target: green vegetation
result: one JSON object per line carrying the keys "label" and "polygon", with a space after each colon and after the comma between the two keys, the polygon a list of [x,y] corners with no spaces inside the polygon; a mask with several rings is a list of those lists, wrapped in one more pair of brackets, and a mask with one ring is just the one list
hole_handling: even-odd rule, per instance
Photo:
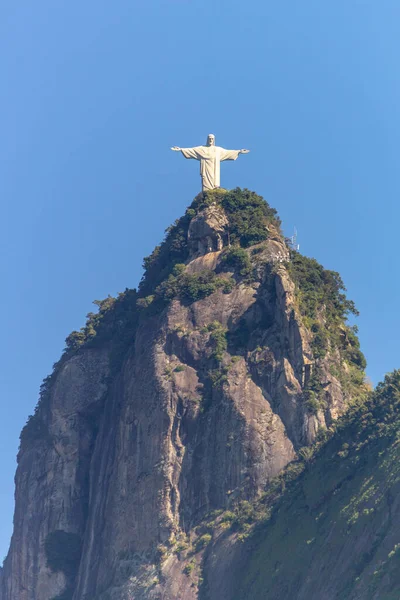
{"label": "green vegetation", "polygon": [[223,514],[220,521],[221,523],[228,522],[233,522],[235,519],[235,513],[231,511],[227,511],[223,513]]}
{"label": "green vegetation", "polygon": [[323,394],[324,387],[321,381],[321,368],[317,365],[313,365],[312,370],[312,374],[308,383],[304,391],[304,398],[308,411],[312,414],[317,414],[319,410],[326,408],[326,403],[324,399]]}
{"label": "green vegetation", "polygon": [[258,243],[269,238],[269,234],[268,227],[272,225],[278,232],[280,229],[280,222],[275,209],[271,208],[267,202],[260,196],[253,192],[247,189],[236,188],[236,189],[229,191],[218,189],[199,195],[191,206],[197,211],[201,210],[214,202],[221,205],[228,217],[229,221],[229,236],[230,242],[234,245],[239,245],[245,248]]}
{"label": "green vegetation", "polygon": [[51,570],[55,572],[61,571],[69,578],[75,578],[80,561],[81,553],[81,538],[76,534],[72,533],[68,533],[62,530],[57,530],[48,534],[45,541],[45,551],[48,565]]}
{"label": "green vegetation", "polygon": [[127,289],[116,298],[109,296],[103,300],[96,300],[92,303],[99,308],[97,313],[92,312],[88,313],[85,326],[79,331],[72,332],[66,339],[66,348],[65,352],[76,351],[84,345],[88,347],[95,347],[106,342],[130,335],[136,326],[137,316],[136,304],[137,298],[137,292],[133,289],[131,290]]}
{"label": "green vegetation", "polygon": [[268,228],[272,226],[278,231],[280,230],[280,221],[275,210],[260,196],[246,189],[237,188],[230,191],[219,189],[199,194],[185,214],[166,230],[166,236],[161,245],[157,246],[150,256],[144,259],[143,267],[145,272],[139,287],[139,297],[147,297],[153,294],[155,289],[169,278],[177,264],[183,264],[187,261],[189,254],[187,234],[191,219],[208,206],[214,203],[219,204],[225,211],[229,220],[229,229],[226,233],[226,242],[230,242],[234,246],[248,247],[267,239],[269,235]]}
{"label": "green vegetation", "polygon": [[232,510],[225,511],[216,521],[207,523],[207,527],[210,529],[218,528],[223,530],[230,527],[235,531],[239,532],[238,540],[243,541],[252,534],[253,526],[258,523],[267,521],[270,517],[271,513],[269,508],[262,503],[258,502],[252,502],[244,500],[235,503]]}
{"label": "green vegetation", "polygon": [[144,274],[139,287],[140,296],[144,297],[152,293],[156,287],[170,275],[175,265],[186,262],[188,255],[188,249],[187,234],[190,222],[195,213],[192,209],[188,209],[185,214],[166,230],[166,236],[163,242],[155,248],[151,255],[145,258],[143,262]]}
{"label": "green vegetation", "polygon": [[210,340],[213,350],[211,357],[219,363],[223,360],[223,356],[227,349],[227,330],[220,322],[215,320],[208,325],[205,329],[210,333]]}
{"label": "green vegetation", "polygon": [[[338,597],[345,600],[365,570],[373,566],[377,583],[387,578],[389,588],[398,579],[400,553],[398,543],[381,552],[385,536],[378,529],[379,517],[389,504],[388,493],[395,495],[394,486],[400,485],[400,371],[395,371],[367,398],[364,383],[365,359],[360,349],[356,328],[348,326],[347,317],[357,314],[354,304],[346,298],[344,285],[338,273],[326,270],[314,260],[292,251],[288,269],[296,287],[297,306],[306,326],[312,334],[312,347],[315,361],[304,394],[307,408],[312,415],[325,408],[324,389],[319,361],[337,349],[341,357],[329,367],[353,401],[348,413],[328,430],[320,431],[317,445],[299,449],[299,459],[288,466],[283,473],[272,479],[260,502],[232,501],[231,510],[215,517],[206,530],[201,530],[195,548],[199,551],[211,542],[213,528],[232,526],[243,543],[252,534],[252,545],[242,590],[237,598],[293,597],[299,580],[309,567],[323,558],[329,563],[325,542],[327,533],[331,533],[329,552],[346,552],[349,530],[356,536],[368,522],[374,523],[374,543],[360,556],[349,555],[349,575],[344,580]],[[68,335],[64,354],[42,386],[39,403],[21,435],[21,441],[50,438],[40,411],[48,405],[53,382],[67,359],[84,348],[110,347],[112,360],[112,375],[116,374],[134,338],[139,320],[161,311],[175,297],[185,304],[196,302],[219,290],[228,294],[235,284],[233,278],[207,270],[188,274],[185,265],[189,256],[187,233],[190,221],[201,210],[215,202],[223,207],[229,219],[229,230],[223,233],[224,240],[232,245],[221,254],[221,270],[233,270],[236,276],[250,278],[253,272],[250,256],[259,254],[263,248],[245,249],[266,239],[280,230],[280,223],[275,211],[259,196],[248,190],[237,189],[232,191],[216,190],[198,196],[182,218],[167,230],[166,238],[144,262],[145,271],[138,291],[128,290],[116,297],[94,302],[99,311],[89,313],[84,327]],[[255,346],[250,360],[258,363],[269,349],[256,345],[266,340],[252,337],[252,322],[244,316],[230,333],[219,321],[212,321],[202,332],[209,334],[210,361],[204,374],[205,398],[200,410],[205,410],[216,388],[221,388],[228,379],[229,369],[241,356],[234,356],[228,366],[227,349],[245,354]],[[81,548],[79,536],[56,530],[46,537],[45,549],[49,567],[54,571],[62,571],[72,581],[79,564]],[[166,367],[164,375],[168,380],[186,368],[174,360],[173,365]],[[264,332],[271,324],[268,313],[257,325]],[[72,592],[70,587],[54,600],[70,600]],[[189,576],[197,565],[194,559],[183,568]],[[186,542],[180,542],[174,551],[179,554],[189,548]],[[158,546],[159,560],[166,556],[166,547]],[[288,531],[290,535],[291,558],[287,561]],[[271,299],[274,292],[274,280],[271,276]],[[309,597],[319,597],[316,589]],[[178,326],[176,330],[185,335],[185,331]]]}
{"label": "green vegetation", "polygon": [[306,326],[313,334],[313,350],[315,358],[323,358],[329,348],[336,347],[340,349],[345,360],[363,370],[366,366],[366,361],[360,350],[359,342],[356,334],[357,330],[346,325],[347,319],[350,314],[359,315],[353,301],[347,299],[344,293],[346,289],[340,276],[337,272],[326,270],[315,260],[292,251],[291,260],[288,266],[289,273],[296,286],[299,308]]}
{"label": "green vegetation", "polygon": [[188,576],[192,573],[196,566],[196,561],[197,560],[193,559],[188,563],[186,564],[182,572]]}
{"label": "green vegetation", "polygon": [[318,367],[318,360],[324,358],[329,351],[333,352],[340,351],[340,363],[336,358],[337,365],[331,364],[331,372],[340,382],[343,390],[351,400],[357,402],[365,398],[367,387],[364,383],[366,362],[365,358],[361,351],[357,333],[357,327],[348,325],[347,320],[350,315],[359,315],[354,303],[346,298],[344,284],[339,274],[333,271],[325,270],[315,259],[311,259],[291,251],[291,261],[287,267],[290,275],[295,284],[298,307],[304,323],[313,336],[311,344],[314,356],[317,362],[313,369],[313,375],[306,387],[304,396],[309,411],[314,414],[325,407],[324,392]]}
{"label": "green vegetation", "polygon": [[234,518],[232,522],[235,527],[241,530],[247,530],[250,525],[256,521],[257,517],[257,511],[256,507],[251,502],[247,501],[240,501],[235,509],[235,514]]}
{"label": "green vegetation", "polygon": [[181,264],[174,265],[171,275],[155,289],[155,298],[164,301],[169,301],[174,298],[178,298],[184,303],[189,304],[209,296],[220,288],[225,293],[232,291],[234,284],[232,280],[222,277],[217,276],[215,272],[211,270],[205,270],[192,274],[185,273],[185,265]]}
{"label": "green vegetation", "polygon": [[60,360],[54,364],[52,374],[45,378],[40,389],[39,400],[35,408],[34,414],[28,418],[27,422],[20,435],[21,444],[26,441],[42,440],[49,439],[49,434],[44,421],[41,416],[41,410],[50,403],[50,397],[52,386],[58,374],[67,360],[83,348],[95,348],[108,344],[110,348],[110,369],[112,378],[119,371],[123,358],[126,354],[127,349],[133,342],[140,312],[137,308],[137,293],[135,289],[127,289],[116,298],[110,296],[104,300],[96,300],[92,303],[99,308],[97,313],[90,312],[87,316],[86,324],[81,330],[72,332],[66,339],[66,347]]}
{"label": "green vegetation", "polygon": [[209,544],[212,538],[212,534],[206,533],[199,537],[197,541],[196,542],[196,551],[200,551],[201,550]]}
{"label": "green vegetation", "polygon": [[239,247],[232,247],[222,254],[221,261],[223,267],[231,267],[237,271],[240,276],[244,277],[248,277],[252,272],[252,266],[249,255],[243,248]]}
{"label": "green vegetation", "polygon": [[66,346],[63,356],[54,366],[52,374],[44,380],[34,415],[30,416],[21,434],[21,442],[48,439],[49,435],[45,422],[41,415],[42,409],[49,404],[52,385],[64,363],[74,354],[88,347],[96,348],[108,343],[111,348],[111,377],[114,377],[121,367],[122,360],[133,341],[137,325],[142,312],[148,308],[153,314],[162,309],[163,305],[173,298],[178,298],[186,304],[206,297],[220,288],[225,293],[232,291],[235,281],[219,276],[209,270],[190,275],[184,272],[184,266],[189,254],[187,236],[190,221],[201,210],[215,202],[223,207],[227,214],[230,223],[225,242],[229,241],[235,246],[227,255],[226,259],[243,277],[249,273],[249,261],[238,246],[247,247],[265,239],[269,236],[268,226],[279,230],[280,222],[275,211],[259,196],[253,192],[237,188],[228,192],[221,189],[199,194],[183,216],[167,229],[165,239],[144,261],[144,274],[139,287],[139,293],[134,289],[127,289],[116,298],[110,296],[103,300],[93,302],[99,311],[88,313],[85,326],[78,331],[73,331],[66,339]]}
{"label": "green vegetation", "polygon": [[147,308],[151,305],[154,300],[155,296],[154,295],[150,295],[143,298],[138,298],[137,303],[136,303],[138,307],[143,309]]}
{"label": "green vegetation", "polygon": [[[323,597],[324,579],[318,576],[328,563],[335,569],[335,591],[331,593],[342,600],[357,598],[390,600],[400,594],[399,545],[392,542],[393,536],[397,531],[398,509],[393,503],[400,485],[400,369],[387,376],[360,406],[353,406],[335,425],[333,430],[325,432],[326,442],[320,442],[313,448],[304,448],[300,460],[289,465],[285,472],[272,481],[259,505],[263,506],[271,512],[271,518],[256,527],[249,543],[247,564],[242,567],[236,600],[243,600],[250,597],[255,600],[271,597],[295,597],[301,581],[303,593],[312,598]],[[332,561],[332,557],[342,557],[341,561]],[[251,510],[246,508],[244,515],[251,514]]]}
{"label": "green vegetation", "polygon": [[180,541],[182,542],[178,542],[174,550],[174,552],[178,555],[179,555],[189,549],[189,545],[187,542],[183,541],[184,542]]}
{"label": "green vegetation", "polygon": [[167,229],[165,240],[144,261],[145,272],[139,287],[139,305],[149,304],[157,297],[167,301],[173,298],[179,298],[183,301],[189,303],[205,297],[221,287],[227,292],[232,289],[233,282],[219,277],[212,271],[206,271],[191,275],[184,274],[184,264],[189,256],[187,233],[191,219],[202,210],[216,202],[225,210],[229,220],[229,230],[225,235],[233,247],[224,254],[223,261],[227,267],[232,266],[244,277],[250,275],[252,269],[249,256],[240,246],[245,248],[267,239],[269,235],[268,227],[272,226],[279,232],[280,223],[275,210],[271,208],[265,200],[253,192],[237,188],[228,192],[221,189],[199,194],[181,219],[177,220],[173,226]]}
{"label": "green vegetation", "polygon": [[229,371],[229,367],[225,366],[226,367],[222,367],[208,371],[208,376],[210,381],[213,388],[222,388],[224,383],[227,381],[227,374]]}
{"label": "green vegetation", "polygon": [[230,225],[230,240],[232,244],[239,243],[243,247],[248,247],[267,239],[269,237],[268,226],[273,224],[279,232],[280,226],[280,222],[275,209],[271,208],[265,200],[260,196],[246,189],[243,190],[236,188],[225,195],[220,203],[227,213]]}

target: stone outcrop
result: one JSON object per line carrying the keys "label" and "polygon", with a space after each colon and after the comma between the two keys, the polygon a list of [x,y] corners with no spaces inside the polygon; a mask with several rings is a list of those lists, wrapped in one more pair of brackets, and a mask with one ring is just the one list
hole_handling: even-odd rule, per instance
{"label": "stone outcrop", "polygon": [[223,237],[228,231],[227,227],[229,224],[226,214],[221,207],[215,203],[202,211],[191,220],[188,232],[188,239],[191,259],[199,255],[201,256],[210,252],[222,250],[224,244]]}
{"label": "stone outcrop", "polygon": [[[249,281],[223,266],[222,255],[229,242],[229,220],[222,207],[214,205],[193,216],[188,229],[189,256],[185,273],[192,274],[211,270],[235,282],[229,291],[218,288],[211,294],[190,304],[176,298],[158,310],[143,310],[139,323],[116,372],[111,373],[112,353],[109,344],[81,348],[64,361],[51,386],[50,400],[37,413],[41,434],[22,442],[16,479],[16,506],[13,537],[1,580],[0,600],[50,600],[65,598],[76,600],[123,600],[144,598],[194,600],[197,596],[199,553],[185,573],[176,548],[197,536],[192,531],[210,511],[232,509],[239,501],[257,499],[271,479],[296,457],[298,449],[313,442],[319,427],[329,425],[345,408],[345,397],[339,381],[330,373],[330,355],[319,364],[325,392],[325,405],[311,414],[303,395],[315,365],[309,332],[304,325],[297,308],[294,285],[286,267],[290,254],[279,232],[271,227],[269,239],[246,250],[256,276]],[[74,569],[52,567],[45,547],[50,535],[64,532],[76,536],[82,550]],[[216,360],[216,330],[224,342]]]}

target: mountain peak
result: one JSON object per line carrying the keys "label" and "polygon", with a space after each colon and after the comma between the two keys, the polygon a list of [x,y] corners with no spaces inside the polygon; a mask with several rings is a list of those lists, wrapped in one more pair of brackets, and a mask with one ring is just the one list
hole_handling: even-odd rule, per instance
{"label": "mountain peak", "polygon": [[22,432],[16,483],[16,508],[13,541],[4,567],[2,600],[141,598],[181,597],[185,600],[197,599],[201,578],[201,561],[210,537],[209,513],[234,513],[259,499],[289,464],[308,452],[309,446],[334,429],[334,424],[351,403],[360,402],[369,393],[364,383],[365,359],[361,353],[355,329],[349,326],[346,317],[356,309],[346,298],[340,276],[287,247],[276,211],[256,193],[238,188],[231,191],[219,189],[199,194],[185,213],[167,230],[165,239],[144,262],[145,271],[138,292],[128,289],[117,297],[95,302],[99,311],[88,315],[86,326],[68,336],[66,351],[42,386],[40,404]]}

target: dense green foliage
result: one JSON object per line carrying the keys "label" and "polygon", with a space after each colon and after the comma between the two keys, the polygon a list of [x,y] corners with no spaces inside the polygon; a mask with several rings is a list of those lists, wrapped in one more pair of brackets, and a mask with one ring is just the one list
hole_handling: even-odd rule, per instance
{"label": "dense green foliage", "polygon": [[136,309],[137,293],[135,289],[126,289],[125,292],[119,294],[117,298],[109,296],[103,300],[96,300],[92,303],[98,307],[98,313],[92,312],[88,313],[85,326],[79,331],[72,332],[66,339],[66,352],[75,351],[84,345],[88,347],[94,347],[98,345],[117,340],[121,343],[131,340],[133,334],[136,327],[138,314]]}
{"label": "dense green foliage", "polygon": [[319,410],[326,408],[326,404],[323,398],[323,386],[321,380],[321,375],[320,368],[316,365],[314,365],[312,375],[304,392],[304,399],[305,399],[308,411],[312,414],[317,414]]}
{"label": "dense green foliage", "polygon": [[191,207],[198,211],[215,202],[221,205],[228,217],[229,223],[229,242],[234,245],[239,245],[245,248],[265,240],[269,237],[268,227],[272,224],[279,232],[280,226],[280,221],[276,210],[270,207],[268,203],[260,196],[253,192],[247,189],[236,188],[236,189],[229,191],[218,189],[198,195]]}
{"label": "dense green foliage", "polygon": [[230,247],[227,251],[222,254],[221,259],[221,263],[223,267],[231,267],[238,272],[239,276],[246,277],[250,275],[252,271],[252,266],[249,255],[243,248],[237,246],[235,247]]}
{"label": "dense green foliage", "polygon": [[185,214],[166,230],[166,236],[161,245],[156,247],[152,254],[144,260],[143,266],[145,271],[139,287],[139,295],[143,297],[153,294],[155,289],[171,275],[175,266],[186,262],[189,254],[187,235],[190,222],[199,212],[214,203],[220,205],[225,211],[229,220],[229,226],[225,234],[225,241],[237,246],[247,247],[267,239],[269,235],[268,228],[271,224],[279,231],[280,222],[275,209],[271,208],[262,197],[246,189],[237,188],[230,191],[219,189],[199,194]]}
{"label": "dense green foliage", "polygon": [[[340,276],[337,272],[324,269],[317,261],[292,250],[291,260],[288,264],[289,273],[295,284],[298,307],[305,325],[312,335],[311,345],[316,363],[313,367],[312,375],[306,387],[304,395],[308,410],[313,414],[326,407],[324,397],[324,393],[318,361],[326,356],[328,351],[340,352],[340,363],[332,364],[330,373],[337,378],[348,398],[355,400],[364,397],[367,389],[364,384],[366,361],[364,356],[360,349],[360,345],[357,335],[357,328],[349,326],[347,322],[349,315],[359,315],[354,303],[345,296],[346,289]],[[341,364],[341,360],[346,362],[346,368]]]}
{"label": "dense green foliage", "polygon": [[324,269],[317,261],[292,251],[291,260],[288,264],[289,273],[296,286],[299,308],[306,326],[313,334],[312,346],[315,359],[323,358],[329,349],[339,348],[344,359],[361,370],[365,370],[366,364],[365,358],[360,350],[359,342],[356,333],[356,328],[351,328],[346,324],[349,314],[358,315],[353,301],[347,299],[345,293],[346,289],[340,276],[337,272]]}
{"label": "dense green foliage", "polygon": [[247,247],[260,242],[268,238],[268,225],[272,223],[279,229],[280,225],[276,210],[270,207],[264,199],[253,192],[245,189],[244,190],[236,189],[226,194],[221,203],[228,216],[230,232],[230,240],[232,244],[239,243],[243,247]]}
{"label": "dense green foliage", "polygon": [[72,533],[68,533],[62,530],[57,530],[48,534],[45,541],[45,551],[48,565],[51,570],[55,572],[61,571],[69,578],[75,577],[79,565],[81,554],[81,541],[79,535]]}
{"label": "dense green foliage", "polygon": [[[373,599],[379,588],[379,600],[389,600],[400,596],[399,546],[394,542],[400,538],[399,514],[389,512],[395,509],[393,502],[400,488],[400,370],[387,376],[363,404],[353,408],[335,424],[335,431],[327,432],[328,441],[306,449],[302,458],[288,466],[285,472],[272,481],[256,510],[265,512],[265,522],[257,526],[249,542],[247,565],[242,566],[235,600],[260,600],[268,597],[297,598],[300,582],[310,597],[322,597],[326,578],[319,578],[320,571],[329,564],[335,572],[335,597],[343,600],[355,598]],[[252,521],[252,510],[245,511],[247,523]]]}
{"label": "dense green foliage", "polygon": [[188,257],[188,247],[187,234],[190,222],[193,217],[197,213],[192,209],[188,209],[183,217],[175,221],[175,223],[166,230],[166,236],[161,245],[157,246],[149,256],[144,258],[143,264],[144,274],[139,287],[140,296],[146,296],[152,293],[161,282],[167,279],[174,269],[175,265],[184,263]]}
{"label": "dense green foliage", "polygon": [[184,303],[191,303],[206,297],[213,293],[218,289],[222,289],[224,293],[228,293],[232,290],[234,283],[232,280],[222,277],[217,276],[215,272],[210,270],[205,270],[192,274],[185,273],[185,265],[177,264],[168,278],[157,287],[154,295],[155,299],[160,299],[167,301],[177,297]]}

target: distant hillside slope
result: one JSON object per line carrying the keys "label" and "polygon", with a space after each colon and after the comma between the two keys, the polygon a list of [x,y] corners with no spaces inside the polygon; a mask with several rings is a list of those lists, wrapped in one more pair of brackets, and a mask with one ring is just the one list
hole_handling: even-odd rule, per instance
{"label": "distant hillside slope", "polygon": [[[277,479],[275,491],[268,494],[261,505],[268,506],[274,494],[281,497],[276,503],[269,521],[259,526],[254,535],[247,538],[231,567],[232,579],[229,591],[217,582],[218,565],[210,557],[210,582],[214,583],[207,594],[211,599],[230,598],[240,600],[397,600],[400,596],[400,370],[387,376],[365,404],[348,412],[341,420],[331,440],[313,457],[311,452],[305,452],[303,461],[297,467],[302,473],[290,483],[290,472],[295,473],[295,462],[290,466],[288,476]],[[285,478],[287,487],[281,490]]]}

